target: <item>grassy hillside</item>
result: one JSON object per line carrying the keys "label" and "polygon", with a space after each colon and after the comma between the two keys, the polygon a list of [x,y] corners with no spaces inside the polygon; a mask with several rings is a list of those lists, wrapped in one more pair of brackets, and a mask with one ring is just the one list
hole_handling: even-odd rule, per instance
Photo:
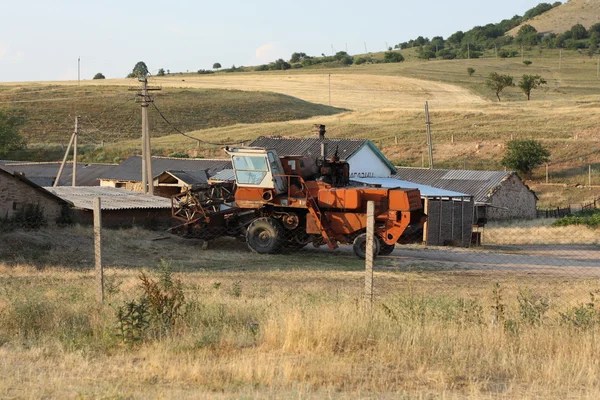
{"label": "grassy hillside", "polygon": [[516,36],[520,28],[524,24],[529,24],[536,28],[539,33],[554,33],[559,34],[571,29],[571,27],[577,24],[581,24],[588,28],[594,24],[600,22],[600,3],[596,0],[570,0],[562,5],[529,20],[508,32],[509,35]]}
{"label": "grassy hillside", "polygon": [[[175,124],[199,139],[235,144],[265,134],[298,136],[309,135],[313,123],[326,123],[329,136],[367,138],[373,140],[393,162],[400,165],[421,166],[423,161],[427,164],[423,103],[429,100],[432,116],[436,166],[450,168],[501,169],[500,161],[506,142],[512,138],[532,138],[542,141],[551,151],[550,182],[573,185],[587,183],[588,164],[593,166],[593,185],[600,185],[600,102],[596,60],[575,51],[562,51],[562,60],[558,50],[524,50],[523,59],[534,62],[528,67],[521,62],[521,57],[497,60],[491,52],[486,58],[466,60],[434,61],[417,60],[412,49],[403,51],[408,61],[398,64],[373,64],[331,69],[307,69],[246,73],[219,73],[209,76],[194,74],[161,78],[153,83],[163,86],[156,103]],[[86,161],[114,161],[139,152],[139,108],[125,89],[133,82],[122,80],[86,81],[78,89],[75,82],[65,82],[51,89],[89,93],[89,103],[104,105],[95,122],[102,132],[113,123],[113,115],[123,115],[130,125],[122,125],[117,142],[85,125],[86,132],[98,136],[83,138],[82,158]],[[155,119],[153,123],[153,147],[155,154],[164,155],[183,152],[193,156],[223,156],[219,147],[208,145],[196,146],[196,142],[177,134],[168,136],[169,127]],[[273,123],[267,107],[257,111],[254,99],[276,95],[261,92],[275,92],[299,98],[305,102],[284,96],[279,97],[294,103],[309,105],[321,111],[317,117]],[[506,88],[499,104],[484,82],[491,71],[510,74],[517,80],[524,74],[540,74],[549,83],[532,93],[532,101],[528,102],[518,88]],[[225,110],[227,116],[237,116],[222,99],[225,94],[242,97],[248,112],[256,111],[256,119],[237,122],[232,118],[217,126],[199,125]],[[556,205],[575,200],[585,201],[596,196],[595,192],[576,190],[577,195],[553,195],[554,191],[541,186],[543,205]],[[42,102],[48,120],[58,119],[57,113],[61,114],[65,141],[71,131],[72,115],[64,112],[64,102]],[[13,158],[59,159],[62,149],[58,146],[32,145],[28,153],[15,154]],[[204,107],[192,110],[181,107],[169,110],[167,106],[169,97],[177,106],[185,96],[205,100]],[[324,114],[341,110],[328,108],[330,92],[332,106],[350,110],[333,116]],[[281,103],[272,106],[276,116],[287,111]],[[545,180],[545,170],[541,169],[534,173],[534,180]],[[22,92],[35,90],[37,85],[23,84]],[[120,94],[109,101],[92,96]],[[472,77],[467,74],[468,66],[477,70]],[[99,139],[107,140],[104,148],[97,144]],[[213,88],[244,90],[223,92]],[[219,93],[212,99],[204,93]]]}
{"label": "grassy hillside", "polygon": [[[80,114],[83,132],[88,143],[112,142],[139,137],[141,129],[140,107],[136,100],[136,92],[122,86],[80,86],[37,85],[33,86],[0,86],[0,109],[8,109],[25,120],[20,132],[32,143],[65,143],[73,130],[74,116]],[[170,88],[161,92],[153,92],[156,105],[173,125],[183,131],[187,131],[245,123],[271,122],[304,119],[317,115],[330,115],[343,111],[332,107],[314,104],[282,94],[209,89],[186,89]],[[149,107],[149,117],[153,136],[160,136],[174,132],[153,107]]]}

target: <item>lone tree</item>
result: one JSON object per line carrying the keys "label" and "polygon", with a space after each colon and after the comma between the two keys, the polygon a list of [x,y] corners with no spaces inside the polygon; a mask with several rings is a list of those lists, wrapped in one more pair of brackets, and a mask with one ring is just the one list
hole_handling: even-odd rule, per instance
{"label": "lone tree", "polygon": [[95,74],[93,78],[94,79],[105,79],[105,77],[102,73],[98,72],[100,73]]}
{"label": "lone tree", "polygon": [[128,76],[129,78],[140,77],[146,77],[149,73],[148,67],[146,65],[143,61],[138,61],[140,62],[137,62],[132,71]]}
{"label": "lone tree", "polygon": [[500,97],[500,93],[507,87],[511,87],[515,86],[513,81],[513,77],[508,75],[501,75],[495,72],[491,72],[489,76],[485,83],[487,87],[494,91],[500,103],[501,100]]}
{"label": "lone tree", "polygon": [[165,70],[162,68],[160,68],[157,73],[157,76],[165,76]]}
{"label": "lone tree", "polygon": [[501,164],[506,167],[517,171],[523,176],[529,177],[533,169],[549,161],[551,153],[539,142],[535,140],[512,140],[508,142],[504,157],[501,161]]}
{"label": "lone tree", "polygon": [[528,101],[530,100],[531,91],[537,88],[542,85],[547,83],[547,81],[538,75],[523,75],[521,79],[518,84],[518,86],[523,92],[526,96]]}
{"label": "lone tree", "polygon": [[19,135],[18,128],[22,122],[19,118],[12,116],[1,110],[0,111],[0,155],[4,155],[8,152],[21,149],[25,146],[25,140]]}
{"label": "lone tree", "polygon": [[216,69],[218,70],[223,67],[222,66],[221,64],[217,62],[218,63],[214,63],[213,65],[213,69]]}
{"label": "lone tree", "polygon": [[467,72],[469,76],[473,76],[473,74],[477,71],[474,68],[470,67],[468,67],[467,70]]}

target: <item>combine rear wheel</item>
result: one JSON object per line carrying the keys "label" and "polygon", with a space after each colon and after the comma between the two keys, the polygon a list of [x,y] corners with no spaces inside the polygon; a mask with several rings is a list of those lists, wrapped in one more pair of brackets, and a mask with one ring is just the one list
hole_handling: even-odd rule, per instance
{"label": "combine rear wheel", "polygon": [[284,233],[281,223],[273,218],[263,217],[255,220],[251,223],[247,230],[246,239],[248,246],[252,251],[261,254],[270,254],[278,252],[283,244]]}
{"label": "combine rear wheel", "polygon": [[[362,259],[366,259],[366,247],[367,237],[366,232],[362,234],[358,235],[355,239],[353,243],[353,250],[356,256]],[[374,246],[373,253],[375,258],[380,252],[380,241],[375,236],[374,241]]]}

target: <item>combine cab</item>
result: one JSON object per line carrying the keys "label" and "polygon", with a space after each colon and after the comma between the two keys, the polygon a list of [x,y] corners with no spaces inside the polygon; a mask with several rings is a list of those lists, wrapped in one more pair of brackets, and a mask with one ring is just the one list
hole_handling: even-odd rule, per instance
{"label": "combine cab", "polygon": [[377,236],[375,254],[386,255],[392,252],[396,243],[408,243],[417,237],[425,221],[419,190],[413,189],[390,189],[350,185],[349,165],[339,160],[337,155],[329,158],[323,157],[317,160],[301,156],[278,157],[275,151],[261,148],[239,147],[225,150],[231,157],[235,175],[235,184],[213,184],[208,189],[184,193],[173,198],[173,216],[183,222],[176,230],[184,235],[208,240],[220,236],[243,237],[251,250],[258,253],[276,253],[284,249],[299,249],[310,243],[316,246],[326,245],[333,250],[340,244],[352,244],[356,255],[364,259],[366,239],[367,201],[375,201],[375,229]]}

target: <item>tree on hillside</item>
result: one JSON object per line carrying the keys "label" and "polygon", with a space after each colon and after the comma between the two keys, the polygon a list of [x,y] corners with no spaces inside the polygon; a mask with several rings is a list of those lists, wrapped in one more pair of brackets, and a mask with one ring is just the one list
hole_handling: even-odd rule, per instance
{"label": "tree on hillside", "polygon": [[157,73],[157,76],[165,76],[165,70],[162,68],[160,68]]}
{"label": "tree on hillside", "polygon": [[402,62],[404,61],[404,57],[401,53],[391,51],[393,52],[386,52],[384,55],[384,63],[395,63]]}
{"label": "tree on hillside", "polygon": [[334,58],[338,61],[345,65],[349,65],[353,64],[354,60],[354,58],[344,51],[340,51],[335,54]]}
{"label": "tree on hillside", "polygon": [[105,79],[105,76],[100,72],[96,74],[95,74],[93,78],[94,79]]}
{"label": "tree on hillside", "polygon": [[549,162],[551,154],[541,143],[535,140],[512,140],[508,142],[503,159],[501,160],[501,164],[506,167],[517,171],[522,175],[526,177],[530,176],[532,170],[544,163]]}
{"label": "tree on hillside", "polygon": [[547,83],[547,81],[538,75],[523,75],[521,79],[518,84],[518,86],[523,92],[526,96],[528,101],[530,100],[531,91],[537,88],[542,85]]}
{"label": "tree on hillside", "polygon": [[570,31],[571,35],[571,38],[577,40],[586,39],[588,36],[588,32],[586,28],[581,24],[577,24],[572,27]]}
{"label": "tree on hillside", "polygon": [[[535,17],[550,10],[556,6],[548,3],[540,3],[535,7],[525,12],[524,17],[526,19],[530,19]],[[561,3],[557,5],[559,5],[562,3],[558,2]]]}
{"label": "tree on hillside", "polygon": [[474,68],[470,67],[468,67],[467,70],[469,76],[473,76],[473,74],[477,71]]}
{"label": "tree on hillside", "polygon": [[295,52],[291,55],[290,62],[292,63],[296,63],[301,62],[306,58],[308,57],[306,53],[302,52]]}
{"label": "tree on hillside", "polygon": [[148,67],[146,65],[143,61],[138,61],[135,65],[132,71],[128,76],[128,78],[142,77],[146,77],[149,73]]}
{"label": "tree on hillside", "polygon": [[516,43],[518,44],[530,46],[539,44],[540,37],[538,32],[532,25],[524,24],[519,30],[516,37]]}
{"label": "tree on hillside", "polygon": [[501,100],[500,97],[500,93],[506,88],[515,86],[513,81],[513,77],[508,75],[501,75],[495,72],[491,72],[489,76],[485,83],[487,87],[494,91],[500,103]]}
{"label": "tree on hillside", "polygon": [[0,110],[0,155],[6,155],[8,152],[20,149],[24,147],[26,142],[20,135],[17,128],[23,123],[20,119],[5,112]]}
{"label": "tree on hillside", "polygon": [[221,64],[217,62],[218,63],[214,63],[213,65],[213,69],[216,69],[218,70],[223,67],[222,66]]}

